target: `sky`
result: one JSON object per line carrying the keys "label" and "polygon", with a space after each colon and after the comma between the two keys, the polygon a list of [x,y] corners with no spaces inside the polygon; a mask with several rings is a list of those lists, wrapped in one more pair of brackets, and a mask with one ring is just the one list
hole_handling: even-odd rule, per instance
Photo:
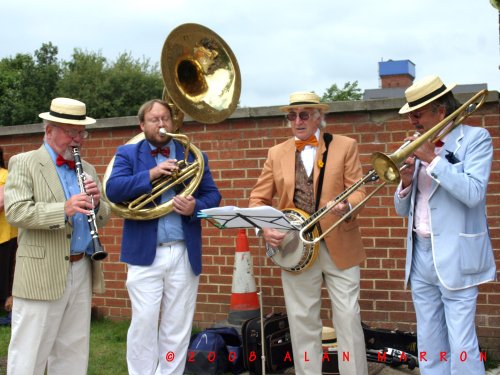
{"label": "sky", "polygon": [[99,53],[112,63],[121,53],[130,53],[134,59],[147,59],[152,63],[159,63],[164,40],[173,29],[184,23],[198,23],[214,31],[228,44],[235,55],[241,71],[242,83],[240,107],[257,107],[288,104],[289,94],[295,91],[314,91],[321,95],[334,84],[342,88],[345,83],[357,81],[362,90],[379,88],[378,62],[390,60],[409,60],[416,65],[416,80],[431,74],[438,74],[445,83],[473,84],[486,83],[489,90],[500,90],[500,77],[499,12],[486,0],[275,0],[14,0],[3,0],[0,9],[0,58],[13,57],[18,53],[32,54],[44,44],[49,42],[58,47],[60,60],[69,61],[75,48],[88,52]]}

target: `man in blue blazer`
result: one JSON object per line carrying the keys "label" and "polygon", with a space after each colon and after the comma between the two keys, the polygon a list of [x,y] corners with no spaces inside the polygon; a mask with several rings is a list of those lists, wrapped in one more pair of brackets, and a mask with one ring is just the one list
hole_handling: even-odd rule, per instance
{"label": "man in blue blazer", "polygon": [[[451,126],[451,121],[442,133],[441,139],[425,142],[405,161],[409,166],[401,171],[401,182],[395,194],[395,207],[398,214],[408,218],[407,251],[405,286],[410,282],[416,314],[420,371],[422,375],[431,374],[485,374],[484,365],[481,360],[475,326],[475,315],[478,285],[496,279],[496,271],[486,214],[486,195],[493,154],[492,139],[486,129],[464,125]],[[454,112],[460,105],[450,91],[455,85],[445,86],[438,76],[431,76],[415,82],[405,93],[407,102],[399,112],[408,115],[410,122],[421,135]],[[449,127],[453,128],[448,134],[444,133]]]}
{"label": "man in blue blazer", "polygon": [[[127,338],[127,361],[129,374],[183,374],[191,331],[201,268],[201,223],[196,214],[200,210],[220,205],[221,196],[209,170],[207,157],[203,153],[204,167],[203,175],[196,191],[189,196],[177,195],[175,186],[163,193],[159,203],[171,201],[173,211],[159,218],[146,220],[125,219],[120,260],[128,264],[127,286],[132,306],[132,319]],[[136,143],[123,145],[118,148],[112,171],[106,184],[106,195],[112,203],[121,203],[152,192],[152,182],[162,176],[170,176],[178,170],[176,161],[184,159],[185,148],[178,141],[165,136],[159,130],[163,128],[168,134],[174,131],[170,108],[166,102],[159,100],[152,100],[142,104],[138,114],[141,129],[146,138]],[[192,162],[195,158],[190,153],[187,160]]]}

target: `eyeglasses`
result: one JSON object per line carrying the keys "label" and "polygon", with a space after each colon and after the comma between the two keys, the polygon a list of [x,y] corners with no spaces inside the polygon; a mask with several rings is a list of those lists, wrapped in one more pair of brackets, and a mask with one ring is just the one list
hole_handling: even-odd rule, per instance
{"label": "eyeglasses", "polygon": [[290,121],[294,121],[297,119],[297,115],[302,121],[306,121],[310,118],[311,114],[311,113],[307,111],[303,111],[297,114],[296,112],[289,112],[286,114],[286,118]]}
{"label": "eyeglasses", "polygon": [[408,118],[420,119],[425,113],[430,111],[433,108],[431,107],[426,107],[428,108],[421,109],[414,111],[408,113]]}
{"label": "eyeglasses", "polygon": [[146,120],[146,121],[154,125],[158,125],[161,121],[164,125],[165,124],[172,118],[168,117],[166,117],[160,118],[156,117]]}
{"label": "eyeglasses", "polygon": [[85,139],[89,136],[89,132],[85,130],[79,131],[73,128],[68,129],[60,126],[52,125],[55,127],[65,132],[69,137],[74,138],[80,136],[80,138]]}

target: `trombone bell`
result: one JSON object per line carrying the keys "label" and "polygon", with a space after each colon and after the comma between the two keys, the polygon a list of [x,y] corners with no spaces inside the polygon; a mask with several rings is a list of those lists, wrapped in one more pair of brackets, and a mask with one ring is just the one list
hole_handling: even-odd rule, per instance
{"label": "trombone bell", "polygon": [[374,152],[371,157],[371,163],[374,170],[381,180],[387,183],[392,184],[397,184],[400,179],[400,169],[397,163],[393,160],[392,155],[387,155],[383,153],[379,152]]}

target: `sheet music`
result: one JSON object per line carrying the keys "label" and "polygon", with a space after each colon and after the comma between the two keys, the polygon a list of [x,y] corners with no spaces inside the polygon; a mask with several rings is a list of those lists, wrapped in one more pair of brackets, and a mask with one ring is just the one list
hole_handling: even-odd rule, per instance
{"label": "sheet music", "polygon": [[248,228],[252,227],[259,228],[274,228],[292,230],[290,229],[295,229],[286,218],[282,212],[270,206],[262,206],[250,208],[241,208],[234,206],[225,206],[221,207],[217,207],[201,210],[198,213],[198,217],[207,219],[221,229],[228,228]]}

